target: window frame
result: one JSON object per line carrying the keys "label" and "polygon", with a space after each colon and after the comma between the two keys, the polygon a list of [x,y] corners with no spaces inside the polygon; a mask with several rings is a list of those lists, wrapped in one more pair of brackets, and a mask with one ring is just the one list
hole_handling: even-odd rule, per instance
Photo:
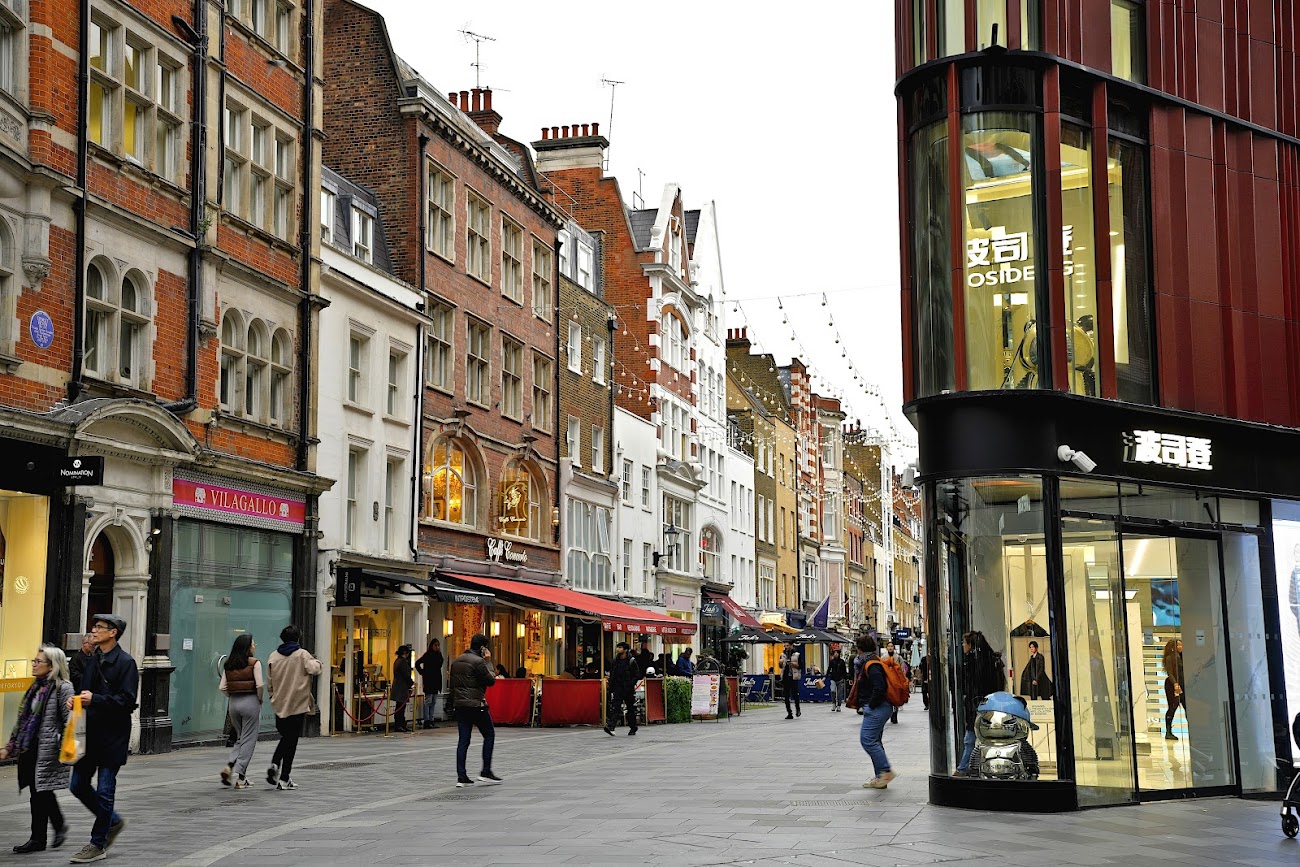
{"label": "window frame", "polygon": [[455,394],[455,330],[456,309],[448,303],[435,298],[431,302],[429,310],[430,325],[426,335],[427,348],[425,378],[425,385],[448,394]]}
{"label": "window frame", "polygon": [[472,316],[466,316],[465,374],[466,378],[466,401],[486,408],[490,406],[492,395],[491,362],[492,330],[491,326]]}
{"label": "window frame", "polygon": [[550,321],[554,304],[553,291],[553,251],[540,239],[534,236],[532,240],[532,309],[535,315],[544,320]]}
{"label": "window frame", "polygon": [[523,373],[524,343],[502,332],[501,339],[501,367],[500,386],[501,390],[500,409],[503,416],[518,421],[523,421]]}
{"label": "window frame", "polygon": [[552,401],[553,361],[548,357],[535,350],[533,354],[532,411],[531,422],[534,429],[543,432],[550,432],[552,423]]}
{"label": "window frame", "polygon": [[[456,229],[455,209],[456,187],[456,177],[435,161],[428,160],[426,175],[426,250],[450,263],[455,263]],[[443,196],[435,195],[440,190]],[[440,182],[435,184],[435,178]]]}
{"label": "window frame", "polygon": [[[87,374],[106,382],[117,383],[148,391],[152,380],[153,318],[153,287],[140,269],[132,267],[121,272],[103,257],[96,257],[86,264],[86,294],[83,312],[83,366]],[[99,276],[102,297],[97,297],[90,292],[92,271]],[[129,285],[136,301],[132,307],[123,300],[124,289]],[[124,339],[128,348],[132,365],[124,370],[123,364]]]}
{"label": "window frame", "polygon": [[524,306],[524,271],[523,264],[525,231],[521,225],[503,212],[500,221],[500,236],[501,240],[500,271],[501,294],[508,299],[520,306]]}
{"label": "window frame", "polygon": [[581,323],[569,320],[566,344],[567,367],[569,371],[580,374],[582,373],[582,357],[583,331]]}
{"label": "window frame", "polygon": [[491,287],[492,251],[491,243],[492,207],[489,201],[472,190],[467,189],[466,204],[466,274]]}
{"label": "window frame", "polygon": [[566,418],[565,440],[566,455],[570,460],[574,468],[581,468],[581,420],[569,414]]}

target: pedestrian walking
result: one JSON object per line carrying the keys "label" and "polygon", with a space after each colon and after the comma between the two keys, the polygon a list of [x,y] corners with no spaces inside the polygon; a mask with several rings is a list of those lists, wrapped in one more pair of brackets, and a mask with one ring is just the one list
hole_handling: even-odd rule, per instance
{"label": "pedestrian walking", "polygon": [[408,733],[411,731],[406,722],[406,707],[410,700],[415,682],[412,675],[412,648],[408,643],[398,647],[394,668],[393,680],[389,696],[389,710],[394,719],[393,731]]}
{"label": "pedestrian walking", "polygon": [[[880,655],[881,660],[896,660],[895,651],[895,646],[893,641],[887,642],[883,651]],[[890,721],[893,725],[898,723],[898,708],[891,705]]]}
{"label": "pedestrian walking", "polygon": [[95,647],[90,633],[85,633],[83,637],[80,649],[68,658],[69,675],[68,680],[75,688],[80,682],[86,666],[93,654]]}
{"label": "pedestrian walking", "polygon": [[290,624],[280,632],[281,644],[268,660],[268,681],[267,686],[276,720],[276,727],[280,737],[274,752],[271,765],[267,770],[267,782],[280,790],[298,789],[298,785],[292,780],[292,769],[299,740],[303,733],[306,718],[316,711],[311,678],[322,671],[324,665],[301,647],[301,632],[295,625]]}
{"label": "pedestrian walking", "polygon": [[693,659],[693,648],[687,647],[680,654],[676,662],[677,674],[681,676],[690,677],[694,676],[695,666]]}
{"label": "pedestrian walking", "polygon": [[835,649],[832,653],[832,658],[828,666],[828,678],[831,682],[832,712],[841,712],[847,689],[848,669],[839,649]]}
{"label": "pedestrian walking", "polygon": [[863,701],[864,717],[860,730],[860,743],[872,761],[874,776],[863,784],[865,788],[885,789],[896,776],[892,769],[882,742],[885,721],[889,718],[892,705],[887,699],[887,684],[884,663],[876,654],[875,641],[868,636],[858,638],[858,646],[868,656],[862,667],[857,686],[857,695],[865,697]]}
{"label": "pedestrian walking", "polygon": [[630,646],[625,642],[620,641],[616,646],[616,656],[610,667],[608,686],[608,699],[606,707],[606,724],[603,730],[612,737],[620,715],[624,714],[629,728],[628,736],[636,735],[638,727],[637,713],[635,705],[635,681],[634,662],[630,654]]}
{"label": "pedestrian walking", "polygon": [[1162,664],[1166,674],[1164,686],[1167,701],[1165,740],[1179,740],[1171,728],[1180,704],[1184,707],[1184,713],[1186,717],[1186,696],[1184,688],[1183,645],[1181,639],[1173,638],[1166,642],[1162,658]]}
{"label": "pedestrian walking", "polygon": [[441,649],[439,639],[430,639],[426,652],[415,663],[415,671],[421,675],[424,694],[423,725],[425,729],[437,729],[437,700],[442,690],[444,658]]}
{"label": "pedestrian walking", "polygon": [[46,850],[48,841],[47,826],[54,830],[52,848],[59,848],[65,840],[68,828],[55,793],[69,785],[70,768],[59,761],[62,736],[69,717],[68,703],[74,692],[69,676],[67,659],[61,649],[49,645],[40,647],[31,662],[33,679],[22,700],[16,722],[8,741],[0,751],[0,760],[16,757],[19,792],[26,787],[30,792],[31,832],[27,842],[12,847],[15,853],[22,854]]}
{"label": "pedestrian walking", "polygon": [[[116,778],[127,760],[132,714],[137,705],[139,675],[135,660],[117,643],[126,630],[127,623],[119,614],[95,614],[91,632],[96,649],[79,682],[81,702],[86,715],[86,748],[84,757],[74,765],[71,775],[71,791],[95,816],[89,843],[70,859],[73,864],[91,863],[105,858],[107,849],[125,828],[128,822],[115,811]],[[73,699],[69,696],[65,706],[71,707]]]}
{"label": "pedestrian walking", "polygon": [[472,787],[476,782],[469,777],[466,770],[468,751],[473,730],[477,728],[483,740],[481,771],[477,779],[478,783],[489,785],[499,784],[502,780],[492,772],[492,764],[495,735],[493,723],[485,699],[485,690],[495,682],[496,676],[490,667],[491,653],[488,647],[489,640],[485,635],[477,634],[471,638],[470,648],[451,663],[450,674],[452,698],[459,731],[456,759],[457,765],[457,787]]}
{"label": "pedestrian walking", "polygon": [[264,688],[262,664],[254,655],[256,646],[251,633],[237,635],[224,665],[218,689],[228,697],[229,716],[236,732],[236,741],[231,750],[228,761],[220,774],[222,784],[237,789],[251,788],[252,783],[245,778],[257,741]]}
{"label": "pedestrian walking", "polygon": [[[781,679],[788,720],[801,716],[800,697],[799,689],[801,680],[800,661],[800,655],[794,648],[792,644],[786,643],[785,650],[780,659]],[[792,714],[791,707],[791,700],[792,696],[794,701],[794,709]]]}
{"label": "pedestrian walking", "polygon": [[927,652],[927,654],[921,657],[917,667],[918,669],[924,708],[928,710],[930,705],[930,666]]}

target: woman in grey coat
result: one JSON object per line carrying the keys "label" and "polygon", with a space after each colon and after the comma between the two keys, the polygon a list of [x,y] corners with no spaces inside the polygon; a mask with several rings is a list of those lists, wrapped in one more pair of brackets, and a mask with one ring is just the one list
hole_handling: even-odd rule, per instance
{"label": "woman in grey coat", "polygon": [[29,788],[31,801],[31,836],[27,842],[13,847],[13,851],[20,854],[45,850],[47,846],[47,824],[54,828],[53,847],[58,848],[64,841],[68,829],[54,793],[69,786],[70,766],[62,764],[59,759],[62,738],[70,712],[68,706],[73,694],[66,656],[60,648],[43,645],[32,660],[34,680],[24,696],[16,724],[6,745],[0,749],[0,760],[17,757],[19,789]]}

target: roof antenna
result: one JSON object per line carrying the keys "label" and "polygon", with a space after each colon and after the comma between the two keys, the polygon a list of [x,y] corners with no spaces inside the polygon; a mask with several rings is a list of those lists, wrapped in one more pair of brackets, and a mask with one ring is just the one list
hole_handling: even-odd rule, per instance
{"label": "roof antenna", "polygon": [[[613,80],[606,77],[602,76],[601,82],[603,86],[609,86],[611,90],[610,114],[606,129],[606,138],[609,140],[612,132],[612,125],[614,113],[614,102],[617,86],[626,83],[625,81]],[[602,171],[608,171],[609,167],[609,149],[607,146]]]}
{"label": "roof antenna", "polygon": [[459,31],[468,40],[473,40],[475,43],[475,61],[471,64],[476,70],[475,88],[481,88],[481,71],[482,67],[480,59],[480,51],[482,43],[496,41],[496,38],[463,29]]}

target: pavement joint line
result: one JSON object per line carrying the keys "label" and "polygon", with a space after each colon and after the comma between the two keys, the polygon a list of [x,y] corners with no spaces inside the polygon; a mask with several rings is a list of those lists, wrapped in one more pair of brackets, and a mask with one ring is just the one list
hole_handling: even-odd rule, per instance
{"label": "pavement joint line", "polygon": [[[364,813],[396,806],[408,802],[412,796],[408,793],[390,799],[301,819],[210,846],[170,862],[166,867],[206,867],[257,844],[271,840],[295,830],[303,830]],[[649,743],[645,745],[534,768],[510,775],[512,780],[571,767],[597,763],[613,758],[679,745],[681,740]],[[711,733],[690,737],[690,741],[702,741],[730,734],[730,728],[724,728]],[[449,786],[444,790],[435,790],[425,795],[455,792],[455,786]],[[556,737],[573,736],[568,733],[556,733]],[[520,740],[535,740],[539,737],[528,737]]]}

